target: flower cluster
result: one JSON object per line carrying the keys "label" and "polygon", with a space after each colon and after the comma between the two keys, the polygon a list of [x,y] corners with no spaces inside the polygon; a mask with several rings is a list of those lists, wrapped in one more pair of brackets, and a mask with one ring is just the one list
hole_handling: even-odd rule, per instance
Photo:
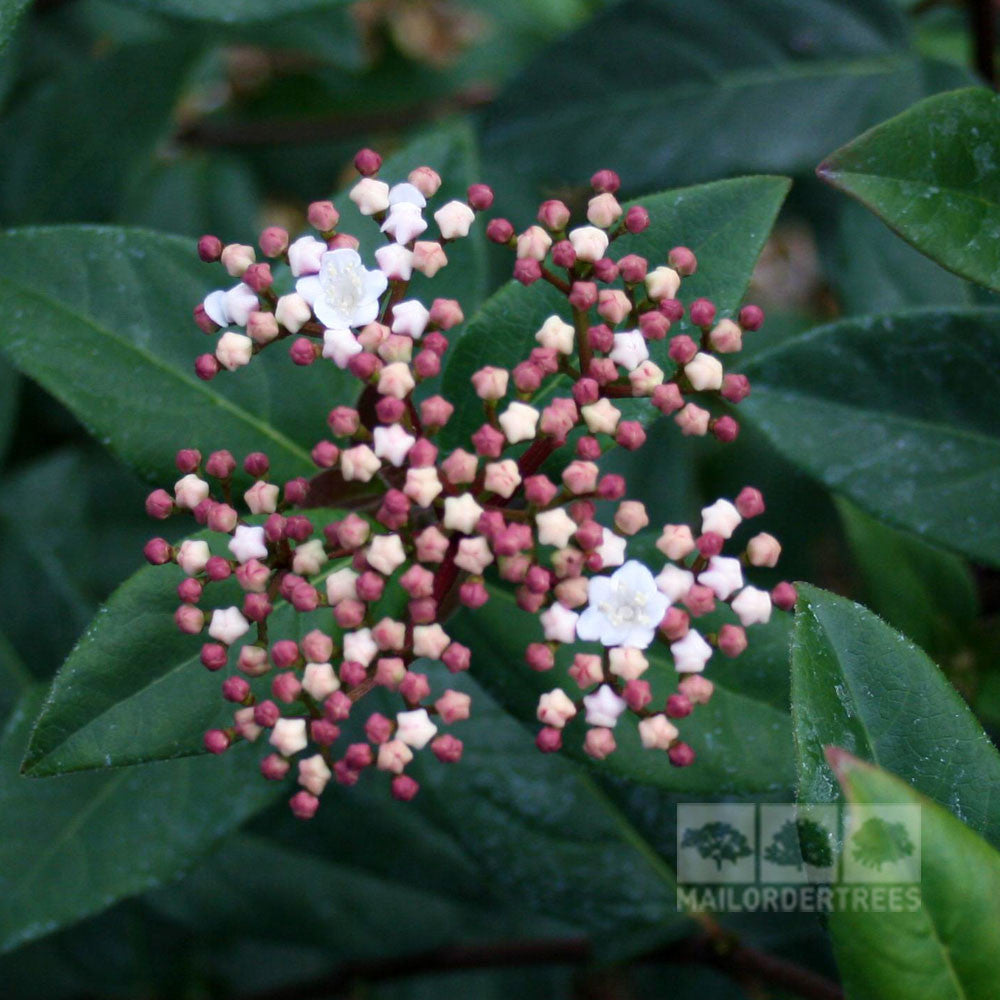
{"label": "flower cluster", "polygon": [[[350,785],[369,767],[390,774],[393,795],[409,800],[419,789],[406,767],[425,746],[443,763],[460,760],[464,744],[446,729],[470,716],[470,697],[452,688],[435,691],[421,664],[440,660],[452,673],[469,669],[472,653],[446,631],[454,608],[481,609],[496,587],[513,587],[519,607],[538,618],[545,640],[527,645],[524,659],[533,671],[552,670],[561,645],[582,644],[569,671],[580,697],[559,685],[540,698],[538,747],[549,752],[562,746],[564,726],[581,712],[588,726],[582,748],[598,760],[615,750],[614,727],[626,709],[637,716],[641,741],[683,767],[695,758],[675,724],[713,693],[702,671],[715,650],[734,657],[746,647],[746,627],[769,620],[772,604],[789,609],[796,596],[788,583],[768,592],[745,583],[744,568],[775,565],[781,546],[764,532],[749,539],[741,558],[721,554],[740,522],[764,511],[761,493],[750,487],[703,510],[701,526],[665,525],[656,545],[666,560],[657,573],[626,554],[628,539],[649,529],[649,516],[618,475],[602,474],[598,459],[611,446],[639,449],[645,441],[644,418],[671,413],[683,432],[735,439],[739,428],[730,414],[712,415],[713,402],[738,402],[750,389],[744,376],[725,372],[722,362],[764,318],[755,306],[723,319],[705,298],[684,306],[678,297],[683,278],[698,268],[693,252],[676,246],[656,268],[634,252],[610,258],[612,243],[649,227],[646,210],[619,206],[616,174],[595,174],[586,225],[571,228],[569,208],[551,200],[540,206],[539,223],[518,234],[506,220],[492,219],[486,235],[515,251],[514,276],[525,285],[544,279],[566,295],[566,316],[552,314],[537,330],[526,356],[510,370],[490,365],[471,374],[471,392],[482,402],[482,423],[460,447],[444,448],[441,435],[458,403],[432,391],[449,348],[449,332],[465,320],[456,300],[407,297],[413,271],[432,277],[448,264],[447,244],[466,236],[494,197],[481,183],[433,211],[436,239],[422,239],[431,225],[424,215],[442,180],[424,165],[392,185],[378,178],[382,159],[365,149],[354,161],[361,177],[349,197],[386,237],[369,267],[354,235],[338,232],[339,214],[330,202],[313,202],[307,216],[315,232],[295,239],[273,226],[260,235],[261,263],[252,247],[202,237],[200,257],[221,263],[238,284],[210,293],[194,312],[198,326],[219,339],[195,364],[202,379],[239,368],[275,341],[292,338],[289,354],[299,366],[326,359],[358,378],[359,402],[329,411],[329,436],[311,444],[316,476],[273,484],[266,454],[246,455],[241,468],[253,483],[236,498],[237,461],[229,452],[180,451],[174,491],[156,490],[146,502],[153,518],[189,513],[207,532],[174,546],[159,537],[145,547],[148,561],[182,568],[176,626],[193,635],[208,630],[200,660],[212,672],[236,667],[222,682],[223,697],[236,705],[231,726],[206,733],[206,748],[221,753],[236,741],[266,738],[272,747],[260,764],[265,778],[283,779],[295,763],[300,790],[290,798],[296,816],[310,817],[330,779]],[[654,706],[645,650],[661,642],[682,679],[663,705]],[[398,696],[399,711],[362,713],[361,702],[376,688]],[[345,516],[328,513],[350,483],[362,486],[367,501]],[[691,621],[714,611],[719,601],[736,621],[699,631]],[[658,346],[686,314],[691,329]],[[616,504],[608,524],[600,523],[601,500]],[[230,596],[209,608],[208,587]]]}

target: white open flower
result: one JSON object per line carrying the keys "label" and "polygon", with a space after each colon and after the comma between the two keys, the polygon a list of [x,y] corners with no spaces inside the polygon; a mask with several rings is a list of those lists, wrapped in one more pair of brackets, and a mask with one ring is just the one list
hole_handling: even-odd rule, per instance
{"label": "white open flower", "polygon": [[388,280],[380,270],[366,270],[358,253],[350,248],[341,248],[322,254],[319,274],[302,277],[296,282],[296,291],[309,303],[320,322],[333,329],[356,328],[374,321],[379,313],[379,298],[387,288]]}
{"label": "white open flower", "polygon": [[708,569],[699,574],[698,582],[710,588],[718,599],[725,600],[742,587],[744,582],[740,560],[736,558],[716,555],[710,558]]}
{"label": "white open flower", "polygon": [[630,560],[610,576],[596,576],[590,580],[587,607],[581,615],[577,624],[577,635],[583,641],[598,641],[607,646],[629,646],[644,650],[649,646],[670,603],[669,599],[659,592],[652,574],[647,567],[635,560]]}
{"label": "white open flower", "polygon": [[240,563],[245,563],[252,559],[266,559],[268,553],[265,538],[265,529],[261,526],[237,525],[233,537],[228,544],[228,548]]}
{"label": "white open flower", "polygon": [[637,330],[632,331],[615,334],[613,348],[609,355],[610,359],[630,372],[637,368],[642,363],[650,358],[646,341],[641,332]]}
{"label": "white open flower", "polygon": [[331,360],[341,369],[347,369],[351,357],[362,352],[362,346],[352,332],[347,329],[325,329],[324,334],[322,356]]}
{"label": "white open flower", "polygon": [[586,721],[589,725],[613,728],[621,715],[627,707],[625,700],[615,693],[611,685],[604,684],[592,694],[584,696],[583,701],[586,711]]}

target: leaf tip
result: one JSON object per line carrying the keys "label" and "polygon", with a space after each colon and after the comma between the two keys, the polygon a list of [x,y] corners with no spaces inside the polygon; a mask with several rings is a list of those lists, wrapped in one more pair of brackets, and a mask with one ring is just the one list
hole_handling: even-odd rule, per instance
{"label": "leaf tip", "polygon": [[825,159],[816,166],[815,173],[817,177],[827,183],[832,183],[836,172],[835,169],[833,159]]}
{"label": "leaf tip", "polygon": [[824,754],[828,764],[838,779],[841,780],[849,769],[858,762],[857,758],[848,752],[839,747],[831,745],[824,746]]}

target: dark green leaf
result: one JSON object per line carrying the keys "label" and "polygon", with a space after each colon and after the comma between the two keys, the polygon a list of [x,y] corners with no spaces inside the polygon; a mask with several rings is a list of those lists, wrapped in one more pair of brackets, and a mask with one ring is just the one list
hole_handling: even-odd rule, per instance
{"label": "dark green leaf", "polygon": [[271,21],[318,8],[342,6],[350,0],[117,0],[125,6],[143,8],[162,14],[192,20],[230,24]]}
{"label": "dark green leaf", "polygon": [[[753,794],[789,789],[792,784],[790,724],[782,693],[785,683],[774,678],[787,670],[788,624],[786,616],[776,616],[771,626],[751,629],[749,649],[738,660],[726,662],[720,654],[714,657],[705,675],[717,685],[713,699],[681,724],[682,738],[691,744],[697,754],[696,764],[682,770],[672,767],[664,753],[642,749],[636,727],[629,716],[614,731],[619,749],[598,766],[603,772],[680,791],[705,794]],[[539,695],[559,685],[572,692],[576,683],[566,673],[572,656],[564,663],[562,657],[553,672],[534,673],[524,665],[524,651],[528,643],[543,640],[538,616],[520,611],[507,591],[493,590],[490,602],[478,611],[461,613],[449,624],[449,632],[473,649],[473,672],[497,699],[534,729],[538,724],[534,721]],[[661,702],[676,689],[676,675],[668,658],[654,650],[649,651],[651,666],[645,677],[653,686],[654,702]],[[580,753],[584,727],[574,723],[567,729],[566,746]]]}
{"label": "dark green leaf", "polygon": [[1000,779],[1000,757],[963,701],[926,654],[863,607],[814,587],[800,584],[792,658],[792,708],[799,773],[799,795],[804,802],[824,802],[836,799],[836,784],[823,756],[824,746],[836,745],[905,777],[920,792],[941,803],[993,843],[1000,843],[1000,811],[996,807],[994,791]]}
{"label": "dark green leaf", "polygon": [[[685,297],[711,296],[723,314],[735,310],[748,284],[755,263],[789,187],[787,179],[775,177],[747,177],[665,192],[641,200],[651,215],[651,225],[642,235],[621,237],[621,253],[639,253],[655,263],[664,260],[671,247],[687,245],[699,256],[699,270],[682,285]],[[492,296],[472,319],[464,336],[450,353],[444,378],[445,394],[459,410],[446,429],[445,438],[452,445],[466,444],[468,436],[482,422],[481,406],[468,381],[473,372],[487,363],[510,368],[525,357],[535,345],[534,334],[553,311],[568,317],[569,308],[564,297],[551,286],[540,282],[527,288],[513,281]],[[665,364],[666,343],[661,341],[653,352],[653,359]],[[645,407],[647,418],[656,413]]]}
{"label": "dark green leaf", "polygon": [[819,176],[859,200],[909,242],[946,268],[995,290],[1000,290],[1000,122],[1000,97],[986,88],[970,88],[932,97],[855,139],[832,154],[817,168]]}
{"label": "dark green leaf", "polygon": [[933,656],[952,654],[967,646],[978,612],[978,600],[974,580],[965,560],[927,544],[914,536],[891,528],[869,517],[845,500],[836,504],[850,544],[851,555],[863,581],[865,602],[890,625],[907,635]]}
{"label": "dark green leaf", "polygon": [[1000,427],[993,408],[982,403],[1000,397],[1000,312],[983,309],[922,311],[849,320],[818,328],[750,361],[745,369],[753,390],[739,408],[787,458],[880,519],[983,562],[1000,563],[1000,522],[996,515],[1000,486]]}
{"label": "dark green leaf", "polygon": [[0,464],[5,456],[7,448],[14,433],[20,393],[20,378],[17,372],[1,354],[0,357]]}
{"label": "dark green leaf", "polygon": [[[594,170],[609,166],[619,171],[631,192],[740,173],[811,170],[833,142],[842,141],[943,86],[962,86],[970,77],[955,68],[925,63],[908,50],[905,20],[892,3],[861,0],[779,0],[755,7],[751,17],[741,0],[727,0],[707,6],[697,0],[633,0],[613,6],[542,54],[484,114],[484,149],[488,162],[520,184],[518,201],[502,188],[501,210],[528,213],[541,194],[584,182]],[[569,100],[582,89],[590,99]]]}
{"label": "dark green leaf", "polygon": [[17,700],[28,690],[32,683],[32,677],[4,635],[0,634],[0,722],[5,721],[10,710]]}
{"label": "dark green leaf", "polygon": [[[57,675],[37,721],[25,759],[25,772],[37,777],[108,766],[120,766],[202,753],[202,735],[207,728],[227,724],[231,716],[218,691],[223,677],[208,672],[199,662],[201,639],[180,633],[172,621],[177,604],[176,585],[184,576],[178,566],[143,567],[117,589],[93,621]],[[313,627],[310,615],[297,615],[287,603],[277,600],[269,624],[280,636],[294,638]],[[228,593],[231,604],[239,606],[241,593],[234,580],[214,587],[214,606],[225,607]],[[225,536],[202,534],[218,554],[226,554]],[[255,630],[250,630],[246,641],[255,640]],[[312,520],[322,525],[317,511]]]}
{"label": "dark green leaf", "polygon": [[30,5],[30,0],[0,0],[0,53],[4,49],[19,21],[24,11]]}
{"label": "dark green leaf", "polygon": [[899,805],[919,810],[919,882],[903,888],[919,898],[918,906],[890,912],[851,907],[830,916],[830,927],[846,993],[853,1000],[909,1000],[916,995],[941,1000],[968,1000],[995,995],[1000,969],[1000,855],[951,814],[920,795],[902,781],[843,752],[830,749],[830,759],[849,803],[860,811],[866,806]]}
{"label": "dark green leaf", "polygon": [[0,911],[0,952],[108,907],[113,901],[159,884],[191,866],[199,856],[273,797],[274,787],[256,778],[250,756],[241,746],[219,758],[202,757],[121,770],[36,781],[19,776],[18,768],[32,719],[41,699],[41,691],[25,696],[9,722],[0,745],[0,894],[5,902]]}
{"label": "dark green leaf", "polygon": [[[140,473],[168,485],[177,477],[172,457],[179,447],[200,447],[204,453],[223,446],[238,455],[261,449],[270,455],[273,474],[281,480],[313,470],[307,448],[323,435],[325,407],[336,398],[347,380],[331,365],[316,365],[306,371],[295,369],[295,393],[284,387],[294,368],[280,347],[259,357],[246,370],[222,374],[210,384],[198,380],[193,371],[193,358],[213,345],[192,323],[191,310],[213,286],[229,287],[234,279],[197,261],[192,241],[139,230],[82,226],[16,230],[0,236],[0,287],[8,317],[0,333],[0,346],[16,364],[72,410],[88,429]],[[303,413],[303,400],[324,402]]]}

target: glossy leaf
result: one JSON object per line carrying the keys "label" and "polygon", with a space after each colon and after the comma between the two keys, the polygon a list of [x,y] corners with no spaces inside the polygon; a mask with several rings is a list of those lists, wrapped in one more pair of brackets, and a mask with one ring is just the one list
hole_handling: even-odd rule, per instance
{"label": "glossy leaf", "polygon": [[[787,619],[776,616],[772,626],[750,630],[750,648],[739,659],[728,662],[716,653],[704,675],[715,683],[716,691],[708,706],[701,706],[678,727],[697,755],[696,764],[686,769],[673,768],[664,752],[642,749],[634,720],[626,716],[614,730],[619,749],[598,766],[601,772],[680,791],[707,794],[747,794],[790,790],[793,781],[789,719],[786,706],[773,704],[781,699],[783,684],[774,677],[787,671]],[[572,693],[577,687],[566,671],[573,657],[564,653],[554,671],[535,674],[523,663],[526,644],[543,640],[538,617],[519,610],[508,592],[494,589],[489,603],[474,612],[463,612],[450,622],[449,633],[473,648],[473,672],[486,689],[535,731],[538,697],[559,684]],[[668,657],[653,649],[647,652],[652,664],[644,678],[652,683],[655,703],[663,702],[676,688],[676,675]],[[580,749],[586,728],[578,718],[566,729],[565,745],[585,760]]]}
{"label": "glossy leaf", "polygon": [[42,698],[40,690],[24,697],[9,721],[0,743],[0,892],[5,904],[0,909],[0,952],[108,907],[115,900],[143,891],[183,872],[216,842],[274,797],[275,787],[254,778],[251,755],[236,747],[222,758],[202,757],[120,770],[35,781],[17,774],[32,719]]}
{"label": "glossy leaf", "polygon": [[[616,254],[637,253],[659,263],[675,245],[689,246],[699,257],[698,271],[683,283],[684,297],[710,296],[723,314],[735,310],[750,280],[755,263],[789,188],[788,180],[778,177],[747,177],[661,193],[640,200],[651,216],[651,226],[639,236],[624,236],[616,246]],[[564,296],[549,285],[539,282],[527,288],[512,281],[491,297],[471,320],[464,336],[450,353],[444,379],[445,395],[457,404],[457,413],[446,429],[445,437],[453,446],[464,442],[482,421],[482,408],[468,381],[473,372],[484,365],[491,364],[510,368],[528,355],[535,345],[534,334],[553,311],[568,318],[569,309]],[[666,341],[658,343],[652,353],[653,359],[668,366]],[[657,412],[643,407],[647,419]]]}
{"label": "glossy leaf", "polygon": [[312,10],[345,5],[349,0],[203,0],[117,0],[125,6],[144,8],[157,13],[191,20],[229,24],[270,21]]}
{"label": "glossy leaf", "polygon": [[1000,97],[987,88],[970,88],[932,97],[863,134],[829,156],[817,169],[819,176],[863,203],[907,241],[951,271],[998,291],[1000,288]]}
{"label": "glossy leaf", "polygon": [[965,703],[927,655],[869,611],[848,600],[804,584],[800,586],[792,654],[792,704],[801,800],[809,802],[831,801],[837,797],[836,784],[823,756],[824,746],[835,745],[902,776],[919,791],[940,803],[993,843],[1000,843],[1000,813],[993,793],[1000,779],[1000,757]]}
{"label": "glossy leaf", "polygon": [[[219,694],[222,676],[208,672],[199,661],[202,638],[179,633],[172,616],[178,604],[176,585],[185,576],[178,566],[143,567],[115,591],[88,628],[57,675],[36,722],[24,763],[25,773],[40,777],[75,771],[182,757],[203,752],[202,739],[205,729],[229,723],[232,710]],[[276,599],[269,625],[275,635],[294,638],[312,628],[309,615],[297,615],[287,603]],[[243,596],[233,577],[224,584],[212,585],[213,606],[240,605]],[[204,535],[217,554],[227,554],[223,536]],[[255,639],[255,629],[250,630],[247,641]],[[322,524],[316,511],[312,520]]]}
{"label": "glossy leaf", "polygon": [[[594,170],[612,165],[632,192],[740,173],[809,171],[830,148],[934,91],[967,83],[970,77],[958,69],[923,62],[907,48],[908,30],[901,12],[887,0],[778,0],[755,8],[751,17],[740,0],[726,0],[707,7],[698,0],[631,0],[611,7],[549,49],[516,78],[484,115],[484,151],[488,162],[510,171],[521,182],[516,203],[506,190],[500,208],[505,212],[527,214],[544,192],[561,191],[569,182],[582,186]],[[583,86],[593,100],[567,100]]]}
{"label": "glossy leaf", "polygon": [[982,562],[1000,564],[1000,523],[993,514],[1000,494],[1000,428],[993,409],[982,404],[1000,394],[1000,331],[997,311],[984,309],[919,311],[849,320],[815,329],[751,360],[744,370],[752,383],[751,395],[739,405],[740,415],[751,420],[788,459],[878,518]]}
{"label": "glossy leaf", "polygon": [[908,905],[895,912],[877,912],[851,906],[830,916],[830,929],[847,996],[854,1000],[908,1000],[915,996],[933,997],[937,1000],[963,1000],[994,995],[1000,970],[1000,855],[952,814],[915,792],[908,784],[839,750],[830,750],[830,759],[849,803],[856,807],[889,804],[919,809],[920,882],[900,888],[920,901],[914,909]]}
{"label": "glossy leaf", "polygon": [[[211,383],[201,382],[193,372],[193,358],[214,344],[193,326],[191,310],[214,285],[229,287],[233,281],[219,268],[200,264],[191,241],[140,230],[81,226],[13,230],[0,237],[0,289],[8,316],[0,333],[0,346],[18,366],[72,410],[92,433],[141,474],[169,486],[177,477],[173,456],[180,447],[198,447],[205,453],[223,446],[238,455],[259,449],[269,453],[273,475],[280,481],[313,470],[308,445],[323,436],[324,410],[304,412],[303,400],[334,399],[347,380],[331,365],[317,365],[307,371],[295,370],[280,346],[237,373],[223,373]],[[297,392],[288,393],[284,379],[294,373]],[[121,384],[127,374],[128,392]]]}

